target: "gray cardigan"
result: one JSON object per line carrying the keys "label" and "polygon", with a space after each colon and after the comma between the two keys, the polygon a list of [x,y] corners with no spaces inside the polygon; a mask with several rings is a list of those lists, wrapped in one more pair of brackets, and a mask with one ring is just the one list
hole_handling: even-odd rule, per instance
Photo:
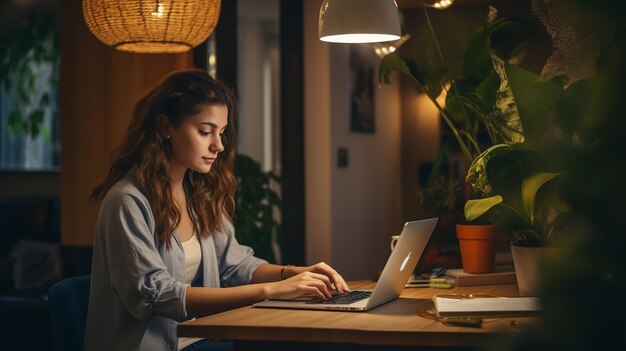
{"label": "gray cardigan", "polygon": [[[184,253],[179,237],[174,233],[169,250],[159,243],[152,212],[148,200],[133,183],[132,178],[128,176],[114,185],[108,192],[102,203],[96,227],[88,315],[85,333],[85,350],[177,350],[176,323],[189,319],[185,304],[185,296],[188,285],[184,284]],[[232,223],[225,221],[224,231],[217,231],[201,241],[202,255],[202,285],[206,287],[235,286],[249,283],[255,270],[261,264],[266,262],[253,256],[253,251],[248,247],[240,245],[235,238]]]}

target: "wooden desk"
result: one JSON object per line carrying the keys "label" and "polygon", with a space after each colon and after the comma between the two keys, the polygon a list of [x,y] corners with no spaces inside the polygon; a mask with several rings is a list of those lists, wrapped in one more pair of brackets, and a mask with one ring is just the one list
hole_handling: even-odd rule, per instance
{"label": "wooden desk", "polygon": [[[188,337],[201,337],[213,340],[247,340],[309,343],[313,342],[354,344],[359,345],[372,345],[464,347],[474,347],[482,344],[496,334],[514,332],[522,325],[532,323],[535,318],[511,318],[485,319],[482,328],[475,328],[448,326],[433,320],[418,316],[416,312],[433,308],[431,296],[438,293],[484,293],[507,297],[519,296],[517,285],[493,285],[489,286],[457,287],[453,289],[406,288],[400,298],[367,312],[309,311],[245,307],[179,324],[178,335]],[[352,289],[372,288],[374,283],[369,280],[349,283]]]}

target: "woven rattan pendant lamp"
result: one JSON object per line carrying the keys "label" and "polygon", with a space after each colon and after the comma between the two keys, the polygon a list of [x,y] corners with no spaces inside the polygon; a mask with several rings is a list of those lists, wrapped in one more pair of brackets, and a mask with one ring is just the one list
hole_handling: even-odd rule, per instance
{"label": "woven rattan pendant lamp", "polygon": [[221,0],[93,0],[82,0],[83,15],[88,28],[97,38],[105,44],[121,51],[140,53],[178,53],[185,52],[205,41],[213,31],[217,23],[221,6]]}

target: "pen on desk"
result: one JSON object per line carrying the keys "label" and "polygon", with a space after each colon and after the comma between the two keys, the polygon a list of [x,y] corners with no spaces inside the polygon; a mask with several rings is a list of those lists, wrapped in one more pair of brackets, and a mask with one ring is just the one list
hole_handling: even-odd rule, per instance
{"label": "pen on desk", "polygon": [[404,286],[407,288],[426,288],[430,287],[430,283],[428,282],[424,282],[426,283],[421,282],[417,283],[413,282],[412,283],[408,283]]}
{"label": "pen on desk", "polygon": [[466,327],[476,328],[480,328],[483,322],[482,318],[472,317],[448,317],[446,318],[440,318],[439,321],[446,325],[452,325]]}

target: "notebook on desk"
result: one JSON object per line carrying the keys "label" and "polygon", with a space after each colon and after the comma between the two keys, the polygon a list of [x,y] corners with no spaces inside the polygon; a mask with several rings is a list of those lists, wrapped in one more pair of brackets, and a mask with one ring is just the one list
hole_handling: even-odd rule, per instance
{"label": "notebook on desk", "polygon": [[437,218],[407,222],[394,249],[389,257],[377,283],[373,290],[353,290],[347,293],[334,294],[333,298],[326,300],[297,299],[293,300],[268,300],[254,304],[253,307],[325,310],[346,311],[367,311],[393,300],[399,297],[422,254],[437,222]]}
{"label": "notebook on desk", "polygon": [[465,299],[441,297],[435,296],[433,300],[438,317],[493,317],[534,316],[540,314],[541,310],[538,298],[534,297],[514,297],[508,298],[498,297],[476,298]]}

